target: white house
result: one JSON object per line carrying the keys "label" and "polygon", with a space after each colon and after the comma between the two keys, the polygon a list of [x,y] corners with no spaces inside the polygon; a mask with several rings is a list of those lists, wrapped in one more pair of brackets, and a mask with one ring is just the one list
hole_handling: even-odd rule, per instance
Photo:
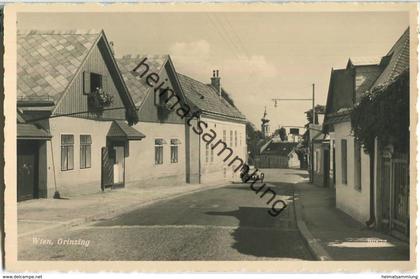
{"label": "white house", "polygon": [[[211,80],[211,84],[206,84],[182,74],[177,74],[184,93],[190,105],[199,114],[190,123],[193,125],[187,125],[187,139],[188,143],[187,158],[188,162],[187,171],[188,182],[207,183],[221,181],[239,181],[240,168],[241,162],[246,164],[247,158],[246,131],[246,118],[236,107],[229,94],[221,87],[220,79],[218,72],[214,71]],[[202,136],[207,133],[214,135],[214,139],[206,142]],[[238,158],[235,162],[231,162],[234,158]],[[202,127],[202,133],[195,132],[200,131]]]}
{"label": "white house", "polygon": [[[18,174],[25,173],[25,177],[18,178],[18,193],[25,193],[20,199],[27,199],[40,197],[67,196],[98,192],[106,186],[124,186],[124,157],[130,156],[126,152],[130,141],[142,140],[144,135],[128,125],[136,122],[137,118],[134,103],[130,96],[116,64],[104,32],[58,31],[30,31],[17,33],[17,105],[26,124],[35,124],[47,132],[51,140],[37,143],[33,141],[21,141],[18,145]],[[28,156],[32,158],[33,164],[26,160]]]}

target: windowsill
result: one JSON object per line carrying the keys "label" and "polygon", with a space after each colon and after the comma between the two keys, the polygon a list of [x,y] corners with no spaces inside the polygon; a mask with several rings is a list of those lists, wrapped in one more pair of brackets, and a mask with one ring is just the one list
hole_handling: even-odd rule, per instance
{"label": "windowsill", "polygon": [[70,172],[75,170],[76,169],[72,169],[62,170],[61,168],[61,172]]}

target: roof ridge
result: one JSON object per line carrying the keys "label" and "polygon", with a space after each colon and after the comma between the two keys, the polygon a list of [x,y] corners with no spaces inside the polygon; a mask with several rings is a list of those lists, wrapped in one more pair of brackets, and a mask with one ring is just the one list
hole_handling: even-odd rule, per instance
{"label": "roof ridge", "polygon": [[80,29],[60,30],[55,30],[51,29],[49,30],[29,29],[28,30],[22,29],[23,30],[18,30],[16,34],[24,36],[33,35],[94,35],[99,34],[103,31],[102,30],[94,29]]}

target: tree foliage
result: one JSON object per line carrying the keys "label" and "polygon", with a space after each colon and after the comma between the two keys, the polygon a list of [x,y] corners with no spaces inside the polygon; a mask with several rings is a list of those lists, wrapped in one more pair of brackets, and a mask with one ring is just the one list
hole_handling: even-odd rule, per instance
{"label": "tree foliage", "polygon": [[363,145],[366,152],[373,155],[375,138],[377,137],[381,146],[392,144],[396,150],[407,151],[409,144],[409,74],[407,70],[390,82],[381,86],[375,88],[363,95],[360,101],[354,108],[351,113],[351,124],[355,138]]}

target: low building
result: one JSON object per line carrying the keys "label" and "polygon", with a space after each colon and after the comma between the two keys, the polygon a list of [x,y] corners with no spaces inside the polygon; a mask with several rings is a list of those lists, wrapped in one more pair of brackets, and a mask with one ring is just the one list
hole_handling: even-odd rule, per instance
{"label": "low building", "polygon": [[[169,55],[127,55],[117,60],[118,64],[125,82],[136,106],[138,121],[133,127],[145,133],[147,137],[141,141],[130,146],[130,157],[126,159],[127,169],[126,179],[129,187],[177,185],[186,183],[186,167],[187,163],[186,150],[188,143],[186,139],[186,126],[184,117],[177,114],[176,108],[172,109],[167,101],[162,99],[160,95],[166,88],[175,95],[169,97],[168,101],[178,100],[181,104],[185,104],[185,98],[175,70]],[[152,82],[151,78],[159,79],[159,82]],[[159,89],[154,89],[163,82]]]}
{"label": "low building", "polygon": [[[25,123],[41,127],[52,137],[48,144],[41,142],[37,152],[32,141],[20,141],[24,144],[18,145],[18,155],[31,150],[44,161],[39,166],[40,177],[46,181],[30,186],[31,180],[23,181],[17,186],[21,189],[36,186],[33,197],[70,196],[98,192],[106,186],[124,186],[125,178],[125,158],[129,157],[128,148],[130,141],[144,138],[143,134],[128,125],[137,122],[136,109],[116,64],[111,49],[104,32],[91,31],[87,32],[75,31],[30,31],[17,33],[17,107],[22,113]],[[17,172],[26,171],[22,163]]]}
{"label": "low building", "polygon": [[[187,158],[188,162],[187,169],[187,180],[191,183],[208,183],[222,181],[240,181],[238,165],[247,162],[246,125],[246,118],[236,107],[230,95],[221,87],[221,79],[216,71],[214,71],[210,84],[203,83],[185,75],[177,73],[183,91],[191,109],[199,115],[188,123],[186,134]],[[203,140],[203,136],[208,132],[208,141]]]}
{"label": "low building", "polygon": [[261,169],[262,168],[300,168],[300,163],[297,152],[296,154],[295,150],[298,144],[297,142],[286,142],[276,141],[275,139],[271,139],[261,148],[261,152],[256,157],[256,167]]}

